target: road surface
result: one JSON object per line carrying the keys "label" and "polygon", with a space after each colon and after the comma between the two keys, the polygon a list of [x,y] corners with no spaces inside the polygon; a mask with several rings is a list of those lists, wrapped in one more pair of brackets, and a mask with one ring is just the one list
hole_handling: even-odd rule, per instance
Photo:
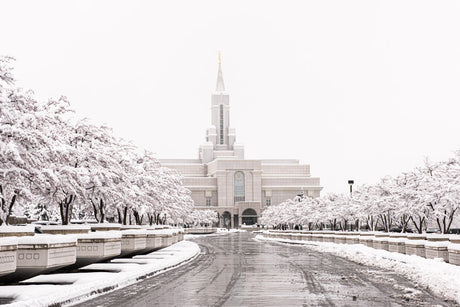
{"label": "road surface", "polygon": [[255,241],[252,232],[243,232],[226,235],[202,237],[192,240],[200,245],[202,252],[195,260],[188,264],[125,288],[121,289],[82,303],[78,306],[262,306],[437,306],[457,306],[437,297],[404,278],[386,270],[360,265],[350,261],[330,254],[313,251],[301,246]]}

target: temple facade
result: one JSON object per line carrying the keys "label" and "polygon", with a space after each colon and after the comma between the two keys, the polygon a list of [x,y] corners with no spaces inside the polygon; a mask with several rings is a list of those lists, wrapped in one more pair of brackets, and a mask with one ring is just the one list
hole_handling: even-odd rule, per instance
{"label": "temple facade", "polygon": [[244,158],[244,147],[236,142],[235,130],[230,127],[230,113],[229,94],[225,89],[221,64],[219,60],[216,88],[211,97],[211,126],[206,132],[206,143],[200,146],[198,159],[159,159],[162,165],[179,171],[183,176],[183,185],[191,190],[196,209],[213,209],[219,214],[219,227],[238,227],[243,224],[250,225],[257,223],[261,213],[267,206],[278,204],[299,194],[311,197],[319,197],[322,188],[318,177],[312,177],[310,173],[310,166],[306,164],[300,164],[298,160],[284,160],[280,159],[272,160],[249,160]]}

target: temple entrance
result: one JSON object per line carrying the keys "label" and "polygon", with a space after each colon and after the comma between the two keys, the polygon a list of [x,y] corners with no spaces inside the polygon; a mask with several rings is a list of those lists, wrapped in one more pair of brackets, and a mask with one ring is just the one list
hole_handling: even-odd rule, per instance
{"label": "temple entrance", "polygon": [[242,224],[248,225],[252,225],[257,224],[257,214],[255,210],[251,209],[247,209],[243,211],[242,216]]}
{"label": "temple entrance", "polygon": [[229,229],[231,226],[231,215],[228,211],[224,211],[221,217],[222,221],[222,227],[225,228]]}
{"label": "temple entrance", "polygon": [[234,218],[233,228],[238,228],[239,226],[239,218],[237,214],[236,215],[235,213]]}

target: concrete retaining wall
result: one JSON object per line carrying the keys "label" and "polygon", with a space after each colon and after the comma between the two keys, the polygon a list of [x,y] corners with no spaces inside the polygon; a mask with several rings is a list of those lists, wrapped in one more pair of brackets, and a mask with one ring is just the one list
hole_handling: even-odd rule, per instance
{"label": "concrete retaining wall", "polygon": [[386,233],[376,232],[344,232],[298,231],[287,230],[283,231],[276,230],[261,233],[263,236],[280,240],[286,239],[299,241],[326,242],[340,244],[362,244],[374,248],[411,255],[415,255],[426,258],[441,258],[446,262],[460,266],[460,235],[437,235],[415,234]]}

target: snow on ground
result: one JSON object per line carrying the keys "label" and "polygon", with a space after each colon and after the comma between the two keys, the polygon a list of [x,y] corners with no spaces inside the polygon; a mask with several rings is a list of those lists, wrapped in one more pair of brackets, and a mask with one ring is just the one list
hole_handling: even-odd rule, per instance
{"label": "snow on ground", "polygon": [[239,232],[246,232],[246,230],[240,229],[231,229],[221,228],[217,228],[217,233],[221,233],[225,234]]}
{"label": "snow on ground", "polygon": [[341,244],[325,242],[311,242],[273,238],[267,238],[257,234],[256,240],[262,240],[279,242],[284,243],[292,243],[304,245],[313,250],[321,252],[328,252],[364,265],[374,266],[396,272],[415,282],[420,286],[430,289],[435,294],[460,303],[460,266],[446,263],[441,259],[427,259],[419,256],[402,254],[368,247],[362,244]]}
{"label": "snow on ground", "polygon": [[184,240],[188,240],[205,236],[217,236],[224,235],[237,232],[246,232],[246,230],[236,229],[217,228],[217,230],[215,233],[203,234],[185,234],[184,236]]}
{"label": "snow on ground", "polygon": [[[128,259],[120,262],[92,264],[84,268],[95,271],[96,272],[74,273],[63,273],[44,275],[40,275],[24,281],[20,285],[4,286],[0,287],[0,298],[9,298],[14,297],[16,301],[6,306],[46,306],[54,304],[71,304],[91,298],[106,292],[130,285],[141,279],[161,273],[178,265],[187,262],[199,254],[200,250],[197,244],[189,241],[181,241],[171,246],[149,254],[150,255],[162,255],[156,259],[151,259],[151,261],[141,261],[134,259],[130,264]],[[102,273],[101,270],[107,270]]]}

